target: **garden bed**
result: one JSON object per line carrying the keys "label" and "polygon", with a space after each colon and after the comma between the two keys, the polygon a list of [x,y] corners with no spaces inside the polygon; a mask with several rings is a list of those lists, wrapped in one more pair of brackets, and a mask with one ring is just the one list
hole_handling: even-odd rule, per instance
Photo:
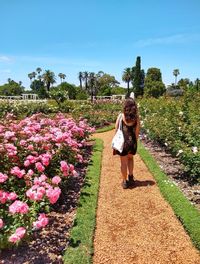
{"label": "garden bed", "polygon": [[170,179],[174,182],[193,205],[200,210],[200,185],[191,181],[191,178],[188,178],[184,172],[184,167],[177,158],[172,156],[165,146],[162,146],[158,143],[154,141],[149,139],[145,136],[144,135],[140,138],[142,138],[142,142],[147,149],[148,149],[150,153],[156,160],[160,167]]}
{"label": "garden bed", "polygon": [[51,212],[47,215],[49,219],[49,224],[43,229],[39,231],[34,232],[32,236],[28,241],[22,243],[19,247],[5,250],[3,250],[0,259],[1,263],[9,264],[13,263],[17,264],[26,263],[35,263],[33,264],[42,263],[48,264],[59,263],[63,263],[62,256],[69,244],[70,238],[70,228],[72,227],[76,213],[77,206],[81,191],[81,189],[84,184],[84,182],[87,166],[90,160],[91,153],[92,149],[92,145],[90,142],[85,150],[84,157],[84,164],[76,169],[78,173],[77,176],[69,177],[64,189],[63,189],[60,197],[57,203],[53,207]]}

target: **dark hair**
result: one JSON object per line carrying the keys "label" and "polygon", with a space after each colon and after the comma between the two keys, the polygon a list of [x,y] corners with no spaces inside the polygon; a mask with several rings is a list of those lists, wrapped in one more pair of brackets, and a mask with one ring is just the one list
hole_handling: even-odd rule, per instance
{"label": "dark hair", "polygon": [[135,100],[134,100],[130,98],[129,98],[125,100],[123,112],[124,112],[125,120],[128,122],[132,122],[137,120],[137,106]]}

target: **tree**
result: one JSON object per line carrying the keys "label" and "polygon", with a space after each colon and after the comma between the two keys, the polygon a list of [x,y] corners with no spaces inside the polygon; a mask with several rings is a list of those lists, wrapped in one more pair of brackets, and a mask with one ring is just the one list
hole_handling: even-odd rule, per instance
{"label": "tree", "polygon": [[82,82],[84,78],[83,73],[81,72],[79,72],[78,77],[80,84],[80,89],[82,89]]}
{"label": "tree", "polygon": [[122,80],[127,83],[127,95],[128,97],[130,93],[129,89],[129,85],[132,78],[132,72],[131,68],[125,68],[125,69],[122,76]]}
{"label": "tree", "polygon": [[25,88],[23,87],[21,82],[18,83],[13,80],[9,79],[9,82],[1,86],[0,87],[0,94],[4,96],[17,96],[21,95],[24,91]]}
{"label": "tree", "polygon": [[33,76],[31,72],[30,74],[29,72],[28,77],[30,80],[31,83],[32,81]]}
{"label": "tree", "polygon": [[42,99],[47,98],[48,96],[47,92],[45,88],[44,82],[43,81],[39,79],[38,81],[37,79],[35,80],[31,83],[30,87],[32,91],[33,92],[39,95],[37,96]]}
{"label": "tree", "polygon": [[60,79],[62,84],[63,74],[61,73],[59,73],[58,76]]}
{"label": "tree", "polygon": [[94,72],[91,72],[89,75],[89,89],[91,96],[91,103],[93,101],[93,97],[95,92],[94,93],[95,87],[96,77]]}
{"label": "tree", "polygon": [[76,87],[73,85],[66,82],[62,82],[61,84],[56,87],[62,91],[67,92],[69,99],[76,99]]}
{"label": "tree", "polygon": [[88,88],[88,80],[89,74],[86,70],[83,74],[83,79],[85,82],[85,89],[87,92]]}
{"label": "tree", "polygon": [[136,62],[135,67],[132,68],[133,84],[133,90],[136,96],[136,97],[140,95],[143,95],[144,90],[143,81],[143,76],[144,70],[142,73],[141,68],[141,59],[139,55],[136,59]]}
{"label": "tree", "polygon": [[173,70],[173,74],[175,77],[175,87],[177,83],[177,76],[180,74],[179,69],[175,69]]}
{"label": "tree", "polygon": [[46,70],[44,74],[42,75],[42,79],[44,82],[46,86],[47,91],[49,92],[50,88],[50,85],[56,82],[56,78],[54,72],[50,71],[51,70]]}
{"label": "tree", "polygon": [[40,74],[42,71],[42,70],[39,66],[38,68],[37,66],[36,71],[38,74],[39,76]]}
{"label": "tree", "polygon": [[165,87],[164,83],[162,81],[162,76],[160,70],[161,69],[155,68],[149,68],[146,75],[145,79],[144,94],[148,97],[150,96],[158,98],[159,96],[163,95],[166,90]]}

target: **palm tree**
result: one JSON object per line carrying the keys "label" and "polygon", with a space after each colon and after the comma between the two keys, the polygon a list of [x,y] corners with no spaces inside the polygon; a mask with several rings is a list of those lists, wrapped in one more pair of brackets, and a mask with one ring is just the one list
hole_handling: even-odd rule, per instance
{"label": "palm tree", "polygon": [[61,84],[62,82],[63,74],[61,73],[59,73],[58,76],[60,78]]}
{"label": "palm tree", "polygon": [[29,73],[28,76],[30,80],[31,82],[33,77],[32,73]]}
{"label": "palm tree", "polygon": [[65,74],[62,74],[62,78],[63,80],[67,77],[66,76]]}
{"label": "palm tree", "polygon": [[93,100],[94,93],[95,87],[95,85],[96,77],[94,72],[91,72],[89,75],[89,85],[91,96],[91,103]]}
{"label": "palm tree", "polygon": [[36,72],[32,72],[32,77],[34,80],[36,76]]}
{"label": "palm tree", "polygon": [[130,91],[129,90],[130,80],[131,82],[132,76],[132,69],[130,68],[125,68],[122,76],[122,80],[127,83],[127,95],[129,96]]}
{"label": "palm tree", "polygon": [[83,77],[85,81],[85,89],[87,92],[88,88],[88,79],[89,75],[87,71],[86,71],[82,74],[84,74]]}
{"label": "palm tree", "polygon": [[78,77],[80,84],[80,88],[82,91],[82,82],[84,78],[84,76],[82,72],[79,72]]}
{"label": "palm tree", "polygon": [[48,93],[50,89],[50,85],[56,82],[56,78],[54,72],[50,71],[51,70],[46,70],[44,74],[43,73],[42,78],[44,82],[46,85],[46,86]]}
{"label": "palm tree", "polygon": [[175,86],[176,88],[177,80],[177,76],[180,74],[179,69],[174,69],[173,74],[175,77]]}
{"label": "palm tree", "polygon": [[40,74],[42,71],[42,70],[39,66],[38,68],[37,66],[36,71],[40,76]]}

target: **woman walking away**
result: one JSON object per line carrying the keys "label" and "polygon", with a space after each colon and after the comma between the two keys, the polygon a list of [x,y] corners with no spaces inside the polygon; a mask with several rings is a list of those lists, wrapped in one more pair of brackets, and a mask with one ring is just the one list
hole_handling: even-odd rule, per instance
{"label": "woman walking away", "polygon": [[117,118],[115,126],[115,132],[116,132],[119,126],[119,124],[122,120],[122,129],[124,137],[124,143],[123,150],[121,153],[117,150],[113,150],[113,155],[117,154],[120,156],[121,164],[122,186],[125,189],[134,184],[134,178],[133,174],[134,162],[133,156],[136,154],[137,148],[137,142],[139,134],[140,126],[140,124],[138,110],[135,100],[131,98],[127,98],[129,99],[126,99],[124,104],[123,113],[120,113]]}

